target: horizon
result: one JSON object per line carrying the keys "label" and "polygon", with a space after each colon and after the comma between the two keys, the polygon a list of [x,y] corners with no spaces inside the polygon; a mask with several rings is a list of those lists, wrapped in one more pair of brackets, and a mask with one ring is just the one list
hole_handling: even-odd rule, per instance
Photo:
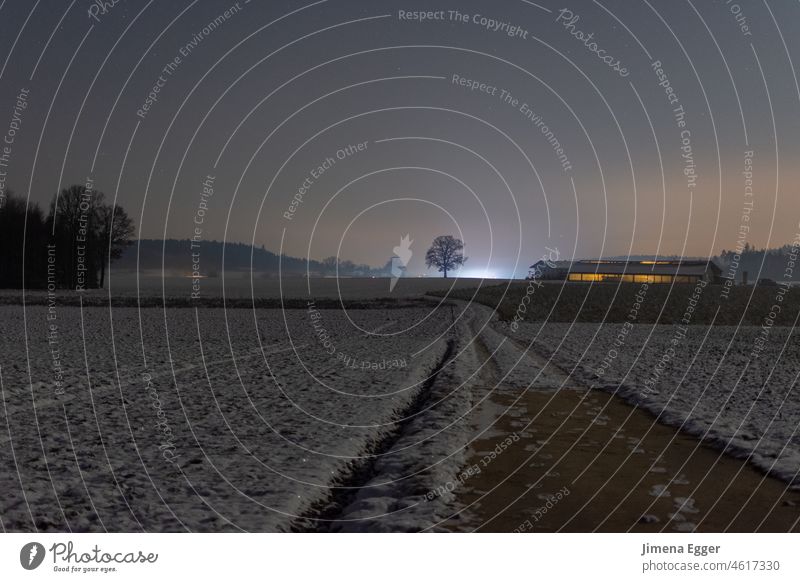
{"label": "horizon", "polygon": [[[602,257],[594,256],[571,257],[562,259],[574,262],[600,260],[606,261],[623,260],[627,261],[656,260],[687,260],[720,261],[722,253],[729,249],[722,249],[716,254],[708,257],[694,256],[661,255],[639,252],[626,256],[622,255],[615,255]],[[457,275],[461,278],[506,280],[513,279],[521,280],[527,277],[530,269],[535,261],[516,273],[477,271],[464,266],[466,275]],[[218,244],[241,245],[257,250],[262,250],[275,255],[281,256],[273,250],[262,246],[256,246],[246,242],[238,241],[206,240],[204,244]],[[182,239],[170,238],[165,239],[149,238],[141,239],[137,238],[131,240],[131,247],[136,246],[139,241],[166,242],[164,241],[192,242],[189,238]],[[417,270],[406,276],[412,278],[431,278],[440,277],[440,274]],[[282,256],[289,258],[320,263],[330,255],[313,258],[299,257],[284,253]],[[791,242],[772,248],[751,249],[752,252],[763,253],[780,250],[791,246]],[[385,268],[387,261],[382,264],[368,266],[376,270]],[[343,261],[349,261],[350,257],[338,257]],[[364,278],[375,278],[375,275],[365,275]],[[175,268],[169,268],[169,272],[176,272]],[[234,272],[241,270],[236,268],[228,270]],[[341,275],[342,277],[355,278],[347,275]],[[390,275],[382,275],[379,277],[390,277]],[[459,268],[454,274],[460,272]]]}

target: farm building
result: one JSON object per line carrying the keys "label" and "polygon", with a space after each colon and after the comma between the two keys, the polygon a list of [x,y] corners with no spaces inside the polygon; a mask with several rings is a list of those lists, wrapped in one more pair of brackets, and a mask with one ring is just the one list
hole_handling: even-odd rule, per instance
{"label": "farm building", "polygon": [[564,261],[550,262],[540,261],[531,266],[529,278],[537,278],[545,280],[559,280],[573,282],[616,282],[639,283],[695,283],[702,280],[712,283],[719,282],[722,271],[713,261],[697,260],[668,260],[646,261],[604,260],[583,260],[574,262]]}

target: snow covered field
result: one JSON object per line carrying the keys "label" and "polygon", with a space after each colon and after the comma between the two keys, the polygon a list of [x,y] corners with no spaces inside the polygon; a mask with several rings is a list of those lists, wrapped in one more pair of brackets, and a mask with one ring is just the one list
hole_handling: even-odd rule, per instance
{"label": "snow covered field", "polygon": [[586,385],[603,388],[658,416],[660,421],[682,429],[739,458],[746,458],[762,470],[797,486],[800,482],[800,388],[797,383],[800,372],[800,350],[796,330],[788,327],[773,327],[766,337],[761,327],[689,326],[684,336],[676,326],[607,324],[551,324],[544,325],[523,324],[513,336],[529,344],[536,337],[534,349],[568,369]]}
{"label": "snow covered field", "polygon": [[[454,495],[437,493],[464,468],[474,438],[507,438],[492,424],[502,415],[515,413],[497,406],[493,395],[519,395],[526,387],[546,391],[593,385],[620,395],[660,416],[662,421],[685,429],[789,482],[800,468],[800,406],[794,385],[799,364],[795,337],[786,329],[774,328],[758,359],[747,362],[760,330],[694,327],[675,345],[673,327],[634,325],[611,355],[622,326],[587,324],[521,324],[515,332],[496,320],[486,306],[432,302],[428,305],[373,309],[280,309],[102,308],[0,306],[0,372],[3,400],[0,406],[0,513],[4,530],[229,531],[401,531],[431,528],[453,512]],[[575,366],[573,379],[563,372]]]}
{"label": "snow covered field", "polygon": [[[200,310],[114,309],[113,320],[105,309],[56,308],[56,318],[48,321],[46,307],[3,307],[2,372],[4,402],[0,412],[9,429],[2,434],[3,524],[6,529],[74,529],[156,530],[287,529],[293,518],[327,495],[329,486],[383,438],[420,391],[422,383],[445,351],[448,319],[417,310],[343,312],[306,310]],[[403,333],[406,326],[415,326],[413,334]]]}

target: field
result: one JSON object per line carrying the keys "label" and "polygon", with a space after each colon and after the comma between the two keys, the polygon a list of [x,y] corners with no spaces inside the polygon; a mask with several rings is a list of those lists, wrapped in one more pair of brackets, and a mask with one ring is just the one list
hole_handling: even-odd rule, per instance
{"label": "field", "polygon": [[[727,297],[723,293],[723,287],[719,285],[707,285],[699,294],[694,285],[588,284],[539,281],[541,282],[515,282],[483,286],[477,293],[472,289],[457,289],[450,293],[449,297],[470,301],[476,301],[497,310],[500,317],[510,321],[517,317],[530,322],[622,323],[627,321],[639,294],[644,297],[634,323],[680,324],[695,294],[699,295],[692,312],[690,324],[741,325],[761,325],[777,303],[780,308],[774,319],[775,325],[795,325],[800,311],[800,288],[794,286],[784,294],[779,286],[734,286]],[[430,293],[441,297],[445,293],[435,290]],[[526,295],[531,298],[530,302],[522,303]]]}
{"label": "field", "polygon": [[[10,424],[3,450],[3,523],[7,529],[68,529],[163,530],[288,529],[294,519],[329,494],[329,486],[379,449],[405,411],[410,409],[445,348],[446,321],[415,309],[361,311],[348,315],[328,310],[316,321],[318,311],[170,310],[119,308],[112,312],[97,308],[58,307],[55,320],[48,321],[46,308],[3,307],[3,424]],[[48,344],[48,326],[53,321],[58,327],[57,343]],[[396,333],[408,325],[416,325],[414,338]],[[17,340],[27,335],[27,351]],[[354,334],[350,325],[357,325],[364,331]]]}
{"label": "field", "polygon": [[680,429],[733,456],[746,459],[763,470],[792,484],[799,485],[800,457],[800,392],[797,385],[800,356],[795,329],[785,327],[773,327],[763,351],[753,354],[764,329],[755,327],[689,326],[685,336],[669,325],[635,325],[626,334],[622,325],[550,324],[542,326],[525,326],[513,335],[525,342],[535,341],[534,347],[568,369],[586,385],[612,393],[649,412],[660,421]]}
{"label": "field", "polygon": [[[515,530],[563,488],[572,492],[536,529],[587,531],[594,529],[701,530],[740,529],[796,530],[800,514],[794,497],[800,465],[800,404],[795,383],[800,362],[794,329],[692,325],[677,335],[674,325],[518,321],[479,303],[423,296],[443,282],[412,279],[403,294],[382,299],[387,280],[351,286],[340,301],[334,280],[312,282],[327,293],[309,299],[296,289],[296,296],[262,308],[245,298],[234,308],[162,306],[151,296],[152,308],[126,307],[134,293],[103,307],[102,295],[61,298],[55,305],[0,305],[0,380],[2,387],[0,450],[2,527],[8,531],[342,531]],[[728,494],[752,499],[761,519],[742,522],[729,505],[715,503],[723,494],[702,484],[736,481]],[[558,286],[543,286],[534,293],[530,313],[541,314]],[[683,466],[692,442],[703,452],[690,470]],[[609,489],[632,496],[624,503],[593,495]],[[654,290],[641,309],[644,321],[657,297]],[[496,289],[476,292],[483,302],[492,304]],[[457,297],[472,297],[477,290],[456,289]],[[773,505],[781,507],[780,518],[770,516]]]}

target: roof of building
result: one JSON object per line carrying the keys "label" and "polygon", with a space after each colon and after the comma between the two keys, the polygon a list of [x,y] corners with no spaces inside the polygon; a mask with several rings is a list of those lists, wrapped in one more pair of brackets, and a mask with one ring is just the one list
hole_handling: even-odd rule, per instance
{"label": "roof of building", "polygon": [[640,274],[687,275],[702,275],[709,271],[716,274],[721,274],[721,270],[713,261],[697,260],[674,260],[640,261],[608,260],[550,261],[540,260],[533,264],[529,269],[566,270],[572,273]]}

